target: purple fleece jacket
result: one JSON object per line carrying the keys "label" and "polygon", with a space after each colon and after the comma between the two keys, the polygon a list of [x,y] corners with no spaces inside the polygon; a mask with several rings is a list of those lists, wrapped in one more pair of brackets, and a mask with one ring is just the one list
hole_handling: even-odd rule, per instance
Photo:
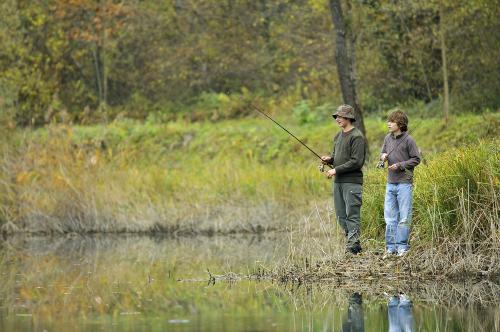
{"label": "purple fleece jacket", "polygon": [[392,134],[388,134],[385,138],[382,148],[381,153],[388,153],[388,165],[390,166],[397,163],[399,166],[397,170],[393,171],[389,170],[388,183],[413,183],[413,170],[420,162],[420,155],[416,144],[414,140],[407,132],[404,132],[396,137]]}

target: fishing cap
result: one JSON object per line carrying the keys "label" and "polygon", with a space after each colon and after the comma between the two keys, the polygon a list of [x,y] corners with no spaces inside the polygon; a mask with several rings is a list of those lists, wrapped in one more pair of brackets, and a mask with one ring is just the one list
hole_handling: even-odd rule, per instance
{"label": "fishing cap", "polygon": [[354,113],[354,110],[352,106],[345,104],[339,106],[334,114],[332,114],[333,118],[337,119],[337,116],[350,119],[352,122],[356,121]]}

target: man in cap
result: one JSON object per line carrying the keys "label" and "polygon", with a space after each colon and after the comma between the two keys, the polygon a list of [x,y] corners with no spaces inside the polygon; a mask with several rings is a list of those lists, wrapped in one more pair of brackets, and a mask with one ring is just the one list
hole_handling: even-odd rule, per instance
{"label": "man in cap", "polygon": [[364,163],[366,150],[365,139],[361,131],[353,126],[355,119],[353,106],[348,105],[340,105],[332,116],[342,130],[334,136],[333,153],[329,156],[322,156],[321,158],[324,164],[332,165],[333,168],[326,173],[328,178],[336,177],[333,184],[333,194],[335,209],[337,220],[344,231],[347,239],[346,248],[347,253],[356,254],[360,253],[362,249],[359,241],[360,234],[362,194],[362,188],[363,178],[362,167]]}

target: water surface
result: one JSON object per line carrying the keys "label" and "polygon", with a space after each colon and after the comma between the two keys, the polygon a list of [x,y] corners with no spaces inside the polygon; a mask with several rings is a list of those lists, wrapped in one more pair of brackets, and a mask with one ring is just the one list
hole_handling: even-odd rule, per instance
{"label": "water surface", "polygon": [[[115,236],[17,237],[5,239],[0,246],[0,331],[94,331],[98,330],[137,331],[404,331],[497,331],[500,323],[500,309],[497,301],[454,301],[446,298],[449,288],[455,294],[459,288],[466,292],[474,287],[481,287],[481,283],[476,282],[439,289],[430,298],[428,293],[397,294],[397,284],[388,285],[388,293],[383,296],[341,285],[317,284],[310,285],[282,284],[268,280],[239,280],[240,276],[252,274],[275,264],[287,256],[290,246],[286,236],[278,234],[264,237],[200,237],[178,238],[138,236]],[[236,281],[218,280],[218,275],[235,276]],[[499,290],[495,285],[490,285],[489,292]]]}

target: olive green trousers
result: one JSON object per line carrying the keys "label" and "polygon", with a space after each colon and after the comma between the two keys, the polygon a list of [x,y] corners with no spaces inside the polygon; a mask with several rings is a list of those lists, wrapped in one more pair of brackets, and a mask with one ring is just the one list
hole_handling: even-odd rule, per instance
{"label": "olive green trousers", "polygon": [[333,187],[333,196],[337,221],[344,231],[347,239],[346,248],[350,251],[356,253],[360,252],[361,248],[359,239],[360,235],[361,217],[362,193],[362,184],[356,183],[340,183],[334,182]]}

